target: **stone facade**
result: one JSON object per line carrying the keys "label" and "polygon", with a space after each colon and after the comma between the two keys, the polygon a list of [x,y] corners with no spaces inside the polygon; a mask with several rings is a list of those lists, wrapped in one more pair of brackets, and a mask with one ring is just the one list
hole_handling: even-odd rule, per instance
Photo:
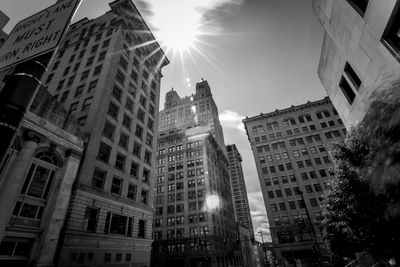
{"label": "stone facade", "polygon": [[237,229],[238,235],[237,242],[239,243],[241,251],[241,254],[243,258],[243,264],[240,266],[247,267],[252,267],[256,266],[258,261],[257,257],[253,253],[252,241],[254,232],[250,232],[248,228],[243,226],[241,223],[237,223]]}
{"label": "stone facade", "polygon": [[158,120],[160,81],[162,77],[161,70],[169,62],[143,19],[133,3],[129,0],[118,0],[110,3],[110,11],[92,20],[85,18],[71,25],[50,66],[47,75],[42,80],[50,93],[75,117],[79,124],[88,134],[85,152],[74,189],[61,241],[58,262],[58,266],[94,266],[149,266],[152,237],[153,205],[153,185],[156,139]]}
{"label": "stone facade", "polygon": [[296,266],[301,262],[302,266],[310,266],[314,261],[313,249],[319,241],[319,236],[313,224],[322,217],[322,197],[325,191],[329,189],[329,184],[333,176],[329,173],[330,161],[327,149],[327,143],[345,138],[346,131],[339,116],[328,97],[324,99],[267,113],[252,117],[247,117],[243,120],[256,163],[260,183],[266,208],[275,255],[280,265],[289,266]]}
{"label": "stone facade", "polygon": [[72,187],[75,181],[84,148],[83,135],[77,124],[61,106],[56,103],[54,98],[45,89],[40,88],[30,110],[24,118],[13,145],[6,156],[0,167],[0,208],[2,212],[2,217],[0,221],[0,266],[52,266],[57,254],[57,248],[62,231],[72,193]]}
{"label": "stone facade", "polygon": [[347,129],[361,121],[364,117],[377,92],[388,89],[382,84],[391,83],[400,73],[400,41],[398,35],[400,20],[400,1],[390,0],[372,0],[366,1],[344,0],[313,0],[313,7],[314,13],[325,30],[320,61],[318,69],[318,74],[324,87],[343,121]]}
{"label": "stone facade", "polygon": [[229,165],[229,169],[230,183],[233,200],[235,216],[235,220],[241,224],[248,229],[253,240],[254,238],[254,230],[250,210],[247,194],[247,191],[243,173],[242,164],[242,158],[235,144],[231,145],[227,145],[226,148]]}
{"label": "stone facade", "polygon": [[231,192],[229,182],[228,162],[226,157],[222,129],[218,116],[218,111],[215,104],[207,81],[200,81],[196,86],[196,94],[191,97],[180,98],[176,91],[167,92],[165,104],[165,109],[160,112],[160,131],[158,139],[157,168],[155,191],[156,195],[155,205],[156,211],[154,225],[154,238],[152,254],[152,266],[228,266],[241,266],[243,259],[237,241],[238,235],[235,223]]}

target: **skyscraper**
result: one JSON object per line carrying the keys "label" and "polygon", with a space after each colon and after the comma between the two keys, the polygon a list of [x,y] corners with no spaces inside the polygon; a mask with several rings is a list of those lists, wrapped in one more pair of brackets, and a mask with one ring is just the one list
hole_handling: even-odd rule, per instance
{"label": "skyscraper", "polygon": [[242,164],[242,158],[235,144],[231,145],[226,146],[229,165],[229,174],[235,214],[235,220],[240,223],[244,226],[250,231],[250,235],[254,238],[254,231],[251,216],[249,204],[247,194],[246,186],[243,173]]}
{"label": "skyscraper", "polygon": [[109,3],[111,10],[92,20],[85,18],[73,24],[70,28],[51,64],[47,75],[43,80],[44,85],[77,120],[80,125],[89,135],[70,205],[58,253],[60,266],[113,264],[122,262],[140,266],[149,266],[152,237],[154,161],[158,120],[159,94],[162,67],[169,63],[163,52],[143,19],[134,5],[130,0],[119,0]]}
{"label": "skyscraper", "polygon": [[380,93],[392,88],[397,81],[400,71],[400,41],[399,37],[400,21],[400,1],[363,0],[365,1],[348,0],[329,1],[325,0],[313,0],[313,7],[314,13],[324,29],[324,35],[320,60],[318,70],[318,74],[325,89],[344,122],[346,129],[362,121],[371,104]]}
{"label": "skyscraper", "polygon": [[164,110],[160,111],[160,129],[158,141],[156,185],[156,212],[154,224],[154,239],[152,254],[152,265],[157,266],[207,266],[225,266],[229,262],[233,264],[241,262],[239,247],[236,241],[238,237],[235,224],[231,193],[229,182],[228,162],[226,158],[222,128],[219,121],[217,107],[213,99],[209,85],[207,81],[202,80],[196,84],[196,93],[189,97],[180,98],[176,91],[172,90],[167,92]]}
{"label": "skyscraper", "polygon": [[296,266],[300,261],[303,267],[316,261],[314,250],[318,250],[319,234],[313,224],[322,217],[321,203],[323,192],[329,188],[329,184],[333,176],[329,173],[328,169],[331,164],[328,154],[327,147],[328,143],[345,137],[346,131],[341,120],[328,97],[323,99],[252,117],[247,117],[243,120],[256,163],[259,178],[267,213],[274,250],[280,265],[289,266]]}

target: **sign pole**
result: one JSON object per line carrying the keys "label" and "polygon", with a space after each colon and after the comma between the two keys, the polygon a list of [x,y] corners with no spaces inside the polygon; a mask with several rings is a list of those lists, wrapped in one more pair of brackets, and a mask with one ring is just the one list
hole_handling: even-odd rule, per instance
{"label": "sign pole", "polygon": [[3,45],[0,50],[0,70],[6,69],[15,66],[14,70],[0,93],[0,163],[2,163],[12,142],[25,113],[29,108],[37,91],[41,85],[41,78],[45,72],[54,52],[59,46],[81,1],[82,0],[63,0],[19,22],[14,28]]}

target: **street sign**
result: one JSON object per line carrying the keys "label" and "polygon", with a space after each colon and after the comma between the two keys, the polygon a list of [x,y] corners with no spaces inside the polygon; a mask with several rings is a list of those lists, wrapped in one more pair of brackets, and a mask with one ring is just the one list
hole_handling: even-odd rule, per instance
{"label": "street sign", "polygon": [[19,22],[14,28],[6,41],[0,49],[0,70],[7,68],[55,49],[59,44],[76,10],[79,5],[81,0],[63,0]]}

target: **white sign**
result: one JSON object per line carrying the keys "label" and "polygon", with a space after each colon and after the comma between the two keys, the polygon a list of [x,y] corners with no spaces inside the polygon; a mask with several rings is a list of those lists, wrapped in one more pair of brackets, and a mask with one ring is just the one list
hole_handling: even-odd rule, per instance
{"label": "white sign", "polygon": [[19,22],[14,28],[6,41],[0,49],[0,70],[4,69],[55,49],[59,44],[64,34],[67,29],[74,14],[81,0],[63,0]]}

